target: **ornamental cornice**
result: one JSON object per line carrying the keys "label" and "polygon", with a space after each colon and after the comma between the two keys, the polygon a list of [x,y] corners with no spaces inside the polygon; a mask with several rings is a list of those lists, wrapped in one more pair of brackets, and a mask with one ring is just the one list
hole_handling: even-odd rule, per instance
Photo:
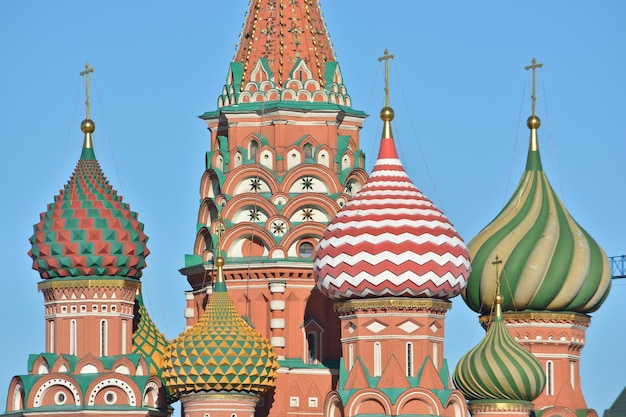
{"label": "ornamental cornice", "polygon": [[495,400],[491,401],[487,400],[470,400],[468,404],[468,409],[470,414],[481,413],[513,412],[528,413],[533,410],[533,405],[531,402],[523,401],[508,402]]}
{"label": "ornamental cornice", "polygon": [[[538,312],[533,311],[529,312],[507,312],[503,313],[503,318],[507,324],[522,323],[546,323],[569,324],[575,324],[583,327],[587,327],[590,325],[591,317],[585,314],[573,312]],[[487,326],[491,323],[492,316],[484,315],[480,317],[480,321],[483,326]]]}
{"label": "ornamental cornice", "polygon": [[77,279],[49,279],[38,283],[38,290],[43,292],[52,290],[72,288],[119,288],[128,289],[136,291],[141,289],[141,282],[139,281],[125,279],[103,278],[97,277],[99,278]]}
{"label": "ornamental cornice", "polygon": [[357,311],[370,310],[376,311],[385,310],[425,310],[443,313],[447,312],[452,307],[452,303],[447,301],[432,299],[402,298],[379,298],[377,299],[358,299],[336,302],[334,305],[334,311],[340,314],[344,314]]}

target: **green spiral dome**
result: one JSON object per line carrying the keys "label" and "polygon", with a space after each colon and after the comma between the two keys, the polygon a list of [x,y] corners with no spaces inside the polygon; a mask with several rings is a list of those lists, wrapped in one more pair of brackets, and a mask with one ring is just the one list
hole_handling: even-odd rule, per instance
{"label": "green spiral dome", "polygon": [[537,130],[540,124],[537,116],[531,116],[528,125],[531,130],[531,143],[525,171],[513,195],[504,208],[493,221],[480,232],[468,245],[472,268],[468,284],[462,294],[464,300],[471,309],[481,314],[492,312],[496,278],[492,261],[497,255],[504,261],[501,277],[502,292],[506,299],[503,309],[507,311],[541,311],[590,313],[598,309],[608,296],[611,278],[609,261],[603,250],[581,226],[573,219],[555,193],[542,168],[537,142]]}
{"label": "green spiral dome", "polygon": [[461,358],[455,369],[453,377],[455,386],[463,393],[468,400],[523,401],[532,401],[540,395],[545,385],[546,379],[542,366],[534,356],[515,341],[508,331],[499,311],[492,322],[485,336],[481,342]]}
{"label": "green spiral dome", "polygon": [[[207,391],[246,393],[259,394],[274,386],[279,365],[273,348],[268,341],[257,332],[238,314],[222,280],[218,279],[203,315],[196,325],[188,329],[172,341],[165,352],[162,376],[172,397],[178,397],[182,394]],[[221,266],[218,266],[218,275],[221,275]],[[218,257],[216,263],[223,259]]]}

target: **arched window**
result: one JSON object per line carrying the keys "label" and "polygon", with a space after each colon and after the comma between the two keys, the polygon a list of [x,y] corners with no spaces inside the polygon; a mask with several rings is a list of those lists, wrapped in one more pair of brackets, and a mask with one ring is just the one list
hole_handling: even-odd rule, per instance
{"label": "arched window", "polygon": [[71,320],[70,325],[70,348],[69,350],[71,355],[76,355],[77,353],[77,325],[76,320]]}
{"label": "arched window", "polygon": [[553,362],[551,361],[547,361],[546,366],[546,395],[551,396],[555,395],[554,394],[554,377]]}
{"label": "arched window", "polygon": [[377,377],[381,376],[382,372],[382,363],[381,350],[381,346],[380,342],[375,342],[374,347],[374,368],[373,377]]}
{"label": "arched window", "polygon": [[317,338],[317,334],[313,332],[309,332],[307,335],[307,347],[308,351],[307,360],[307,364],[317,364],[319,358],[318,353]]}
{"label": "arched window", "polygon": [[409,377],[413,377],[414,375],[413,353],[413,345],[410,341],[406,345],[406,376]]}
{"label": "arched window", "polygon": [[105,320],[101,320],[100,325],[100,356],[107,356],[107,343],[108,339],[107,334],[107,321]]}
{"label": "arched window", "polygon": [[309,143],[308,143],[304,145],[303,150],[304,148],[304,153],[305,159],[312,159],[313,157],[313,146]]}
{"label": "arched window", "polygon": [[256,160],[258,149],[259,144],[258,143],[256,140],[252,140],[249,145],[249,160]]}

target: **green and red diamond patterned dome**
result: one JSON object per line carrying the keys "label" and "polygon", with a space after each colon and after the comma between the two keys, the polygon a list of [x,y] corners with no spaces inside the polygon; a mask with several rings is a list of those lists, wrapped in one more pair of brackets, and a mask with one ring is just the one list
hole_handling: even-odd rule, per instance
{"label": "green and red diamond patterned dome", "polygon": [[34,227],[34,233],[30,238],[32,247],[28,254],[33,260],[33,269],[37,270],[43,279],[63,277],[96,276],[120,276],[139,279],[146,264],[145,259],[149,252],[146,243],[148,239],[143,230],[143,224],[137,220],[137,213],[131,210],[109,183],[102,171],[91,146],[91,132],[84,130],[85,134],[85,143],[82,154],[70,179],[41,216],[41,220]]}

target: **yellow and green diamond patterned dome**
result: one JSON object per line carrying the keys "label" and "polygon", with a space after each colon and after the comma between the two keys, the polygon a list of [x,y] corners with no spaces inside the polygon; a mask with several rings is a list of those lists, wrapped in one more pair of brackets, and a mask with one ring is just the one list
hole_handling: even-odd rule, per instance
{"label": "yellow and green diamond patterned dome", "polygon": [[144,304],[142,294],[137,294],[135,301],[135,316],[133,322],[133,353],[139,354],[144,357],[149,366],[149,375],[161,375],[163,362],[163,358],[166,348],[169,344],[168,340],[159,330],[150,317]]}
{"label": "yellow and green diamond patterned dome", "polygon": [[257,332],[236,312],[233,302],[226,290],[222,269],[224,259],[217,256],[218,278],[202,318],[192,327],[173,340],[166,350],[162,375],[172,397],[178,397],[182,394],[202,391],[262,393],[275,386],[275,381],[279,365],[273,348],[268,341]]}

